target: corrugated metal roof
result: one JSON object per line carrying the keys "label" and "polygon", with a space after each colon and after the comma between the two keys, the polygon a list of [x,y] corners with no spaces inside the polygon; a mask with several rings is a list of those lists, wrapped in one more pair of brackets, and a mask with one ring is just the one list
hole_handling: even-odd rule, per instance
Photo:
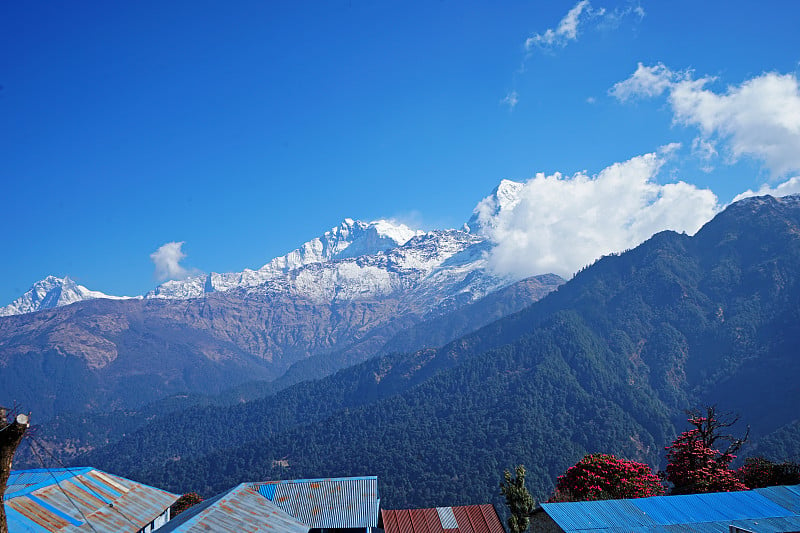
{"label": "corrugated metal roof", "polygon": [[655,497],[635,499],[541,504],[544,511],[565,531],[602,531],[608,533],[619,531],[642,532],[662,532],[677,533],[687,531],[718,532],[727,533],[730,525],[760,531],[800,531],[800,485],[735,492]]}
{"label": "corrugated metal roof", "polygon": [[380,501],[378,492],[376,475],[366,477],[332,478],[275,481],[251,484],[259,493],[290,515],[312,528],[358,528],[377,527]]}
{"label": "corrugated metal roof", "polygon": [[793,486],[779,486],[756,489],[757,492],[770,500],[783,507],[790,510],[795,513],[800,514],[800,484]]}
{"label": "corrugated metal roof", "polygon": [[542,508],[565,530],[570,531],[605,528],[622,526],[627,528],[648,527],[659,525],[656,521],[632,503],[636,500],[604,500],[598,501],[574,502],[551,504],[542,504]]}
{"label": "corrugated metal roof", "polygon": [[493,506],[489,504],[480,505],[421,509],[393,510],[382,510],[381,514],[385,533],[441,533],[448,532],[471,533],[504,533],[503,527]]}
{"label": "corrugated metal roof", "polygon": [[138,531],[164,512],[179,496],[174,494],[91,468],[13,471],[9,478],[9,488],[4,497],[10,531],[43,531],[74,532],[83,531],[114,532]]}
{"label": "corrugated metal roof", "polygon": [[763,496],[756,491],[742,491],[738,492],[729,492],[645,498],[629,500],[634,505],[650,516],[658,523],[663,525],[680,524],[695,522],[712,522],[722,520],[735,520],[753,518],[780,517],[793,516],[793,512],[777,504]]}
{"label": "corrugated metal roof", "polygon": [[261,494],[251,484],[241,484],[227,492],[194,506],[160,528],[159,533],[175,532],[188,533],[213,531],[218,532],[227,531],[238,532],[245,531],[253,533],[308,533],[310,528],[283,511]]}
{"label": "corrugated metal roof", "polygon": [[458,526],[452,507],[437,507],[436,511],[442,526],[445,529],[450,529],[457,528]]}
{"label": "corrugated metal roof", "polygon": [[41,487],[53,484],[57,480],[59,481],[88,472],[92,469],[84,467],[82,468],[42,469],[38,469],[11,471],[9,477],[6,491],[4,496],[4,500],[22,494],[26,494]]}

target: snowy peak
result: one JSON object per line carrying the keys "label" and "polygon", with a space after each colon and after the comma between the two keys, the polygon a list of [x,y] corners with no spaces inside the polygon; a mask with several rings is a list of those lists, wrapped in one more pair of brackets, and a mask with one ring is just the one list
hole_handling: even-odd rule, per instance
{"label": "snowy peak", "polygon": [[61,278],[51,275],[37,282],[23,295],[7,306],[0,308],[0,316],[7,316],[28,313],[67,305],[84,300],[101,298],[116,299],[124,299],[125,297],[110,296],[98,291],[93,291],[76,283],[68,277]]}
{"label": "snowy peak", "polygon": [[284,256],[276,258],[262,267],[259,271],[287,272],[309,264],[325,262],[335,259],[368,255],[391,249],[404,244],[413,237],[425,232],[413,230],[403,224],[394,224],[384,219],[368,223],[347,218],[342,223]]}
{"label": "snowy peak", "polygon": [[329,303],[395,297],[405,305],[420,309],[433,309],[441,302],[455,298],[471,301],[514,280],[498,278],[488,271],[485,254],[488,243],[484,237],[459,230],[435,230],[427,233],[383,220],[366,223],[346,218],[341,224],[284,256],[276,258],[257,270],[192,277],[182,281],[169,281],[148,294],[147,298],[197,298],[213,292],[241,290],[254,294],[290,294],[321,303]]}
{"label": "snowy peak", "polygon": [[488,230],[496,226],[496,219],[500,213],[513,209],[520,202],[520,194],[525,184],[519,182],[503,179],[490,195],[481,200],[473,210],[473,215],[467,223],[470,232],[474,233],[483,234]]}
{"label": "snowy peak", "polygon": [[181,299],[196,298],[212,292],[223,292],[235,288],[251,288],[270,282],[286,286],[289,273],[314,265],[363,256],[370,256],[396,248],[406,243],[413,238],[426,233],[422,231],[414,230],[403,224],[397,224],[384,220],[378,220],[369,223],[346,218],[340,224],[285,255],[275,258],[257,270],[246,269],[242,272],[228,273],[212,273],[208,275],[193,276],[181,281],[167,281],[147,294],[145,298],[176,298]]}
{"label": "snowy peak", "polygon": [[[257,269],[246,269],[240,272],[202,274],[165,282],[146,294],[144,298],[185,299],[197,298],[216,292],[235,290],[292,294],[320,301],[337,302],[405,294],[402,298],[432,301],[449,298],[473,299],[516,280],[499,277],[489,269],[486,257],[491,244],[490,236],[502,213],[513,209],[519,202],[524,184],[503,179],[489,195],[479,202],[464,230],[440,230],[425,232],[385,219],[367,222],[346,218],[341,223],[283,256],[273,259]],[[39,282],[27,293],[5,308],[0,308],[0,316],[32,312],[92,298],[117,298],[79,286],[68,278],[50,277]]]}

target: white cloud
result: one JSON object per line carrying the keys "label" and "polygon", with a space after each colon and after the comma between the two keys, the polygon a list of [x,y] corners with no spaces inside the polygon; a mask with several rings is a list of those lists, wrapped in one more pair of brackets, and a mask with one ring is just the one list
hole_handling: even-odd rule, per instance
{"label": "white cloud", "polygon": [[501,104],[508,105],[511,110],[517,105],[518,101],[518,93],[515,91],[511,91],[501,100]]}
{"label": "white cloud", "polygon": [[660,185],[654,179],[670,153],[677,149],[677,145],[668,145],[658,152],[642,155],[608,167],[594,177],[582,172],[569,177],[558,173],[547,176],[541,172],[520,187],[517,199],[500,210],[475,209],[483,231],[496,244],[489,256],[490,266],[499,274],[519,277],[550,272],[568,276],[605,254],[622,251],[636,246],[657,232],[666,229],[694,233],[718,211],[717,199],[713,192],[682,182]]}
{"label": "white cloud", "polygon": [[676,75],[661,63],[652,67],[647,67],[639,63],[637,69],[631,77],[621,82],[616,83],[609,92],[613,96],[623,102],[640,97],[654,97],[660,95],[671,86]]}
{"label": "white cloud", "polygon": [[577,39],[579,25],[581,22],[581,15],[587,16],[591,16],[592,11],[589,0],[580,0],[562,19],[556,29],[549,28],[545,32],[535,34],[525,40],[525,50],[530,51],[535,47],[549,47],[558,46],[563,47],[570,41]]}
{"label": "white cloud", "polygon": [[736,196],[732,201],[732,203],[748,197],[757,196],[770,195],[776,197],[780,197],[795,194],[800,194],[800,176],[788,179],[775,187],[771,187],[764,183],[757,191],[749,190]]}
{"label": "white cloud", "polygon": [[179,264],[186,256],[181,249],[184,242],[169,242],[162,245],[154,252],[149,256],[155,265],[155,276],[157,280],[162,281],[169,279],[174,280],[184,279],[189,275],[189,271]]}
{"label": "white cloud", "polygon": [[744,156],[751,157],[762,162],[776,178],[800,170],[800,84],[795,74],[766,73],[748,80],[737,86],[729,86],[725,92],[716,92],[707,87],[715,78],[707,77],[693,79],[691,72],[674,73],[662,64],[651,67],[640,65],[630,78],[614,85],[610,93],[621,101],[639,97],[655,97],[667,92],[675,123],[697,128],[701,134],[696,144],[704,149],[699,152],[707,156],[711,153],[708,148],[722,147],[724,155],[729,162],[735,162]]}
{"label": "white cloud", "polygon": [[588,21],[594,20],[598,28],[617,28],[624,18],[632,14],[640,18],[644,17],[644,11],[639,5],[620,8],[610,11],[603,8],[594,8],[588,0],[581,0],[575,4],[561,20],[555,29],[549,28],[541,33],[537,33],[526,39],[524,46],[526,52],[530,53],[535,48],[547,49],[557,47],[565,47],[569,42],[577,40],[582,26],[586,25]]}
{"label": "white cloud", "polygon": [[[642,19],[645,15],[644,9],[638,4],[630,4],[626,7],[617,8],[612,11],[602,8],[594,8],[588,0],[580,0],[568,11],[555,28],[549,28],[541,33],[535,33],[525,40],[523,46],[525,53],[517,74],[525,73],[527,63],[536,49],[548,51],[557,48],[563,48],[573,41],[577,41],[580,33],[587,27],[601,31],[615,29],[620,26],[623,20],[630,16]],[[514,91],[506,96],[501,102],[508,105],[512,110],[518,101],[518,94]]]}
{"label": "white cloud", "polygon": [[713,171],[714,167],[710,162],[719,154],[714,143],[702,137],[696,137],[692,143],[692,154],[703,162],[700,169],[708,173]]}

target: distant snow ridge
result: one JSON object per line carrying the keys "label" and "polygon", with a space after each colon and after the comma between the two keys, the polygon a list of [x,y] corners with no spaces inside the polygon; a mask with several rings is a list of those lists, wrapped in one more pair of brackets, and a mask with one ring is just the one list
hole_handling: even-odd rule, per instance
{"label": "distant snow ridge", "polygon": [[[257,294],[285,294],[307,298],[320,303],[332,303],[390,296],[398,298],[398,305],[430,310],[439,309],[472,301],[517,280],[494,275],[489,269],[486,258],[491,246],[489,239],[499,214],[517,205],[523,184],[503,179],[492,193],[481,201],[462,230],[437,230],[425,232],[385,220],[363,222],[347,218],[342,223],[287,254],[273,259],[258,269],[231,273],[214,273],[165,282],[146,294],[143,298],[182,299],[198,298],[210,293],[234,290]],[[0,309],[0,316],[26,313],[93,298],[118,298],[85,288],[68,279],[49,276],[9,306]]]}
{"label": "distant snow ridge", "polygon": [[0,308],[0,316],[7,316],[28,313],[67,305],[84,300],[101,298],[114,299],[124,299],[128,297],[111,296],[98,291],[94,291],[76,283],[68,277],[60,278],[52,275],[35,283],[27,292],[7,306]]}
{"label": "distant snow ridge", "polygon": [[394,224],[384,219],[368,223],[346,218],[342,223],[284,256],[273,259],[258,270],[246,269],[242,272],[232,273],[213,273],[201,276],[194,276],[182,281],[168,281],[147,294],[145,298],[178,298],[182,299],[199,297],[206,293],[218,291],[222,292],[235,288],[245,288],[254,287],[269,282],[278,282],[290,272],[311,265],[340,259],[370,255],[391,249],[406,243],[415,236],[424,235],[423,231],[413,230],[403,224]]}
{"label": "distant snow ridge", "polygon": [[400,304],[420,309],[444,308],[475,300],[515,280],[496,277],[487,271],[486,254],[490,245],[484,236],[463,230],[439,230],[423,232],[383,220],[367,223],[346,218],[342,223],[284,256],[276,258],[257,270],[192,277],[186,280],[166,282],[148,294],[147,298],[195,298],[211,292],[242,290],[255,294],[286,294],[308,298],[319,303],[332,303],[392,296],[399,298]]}

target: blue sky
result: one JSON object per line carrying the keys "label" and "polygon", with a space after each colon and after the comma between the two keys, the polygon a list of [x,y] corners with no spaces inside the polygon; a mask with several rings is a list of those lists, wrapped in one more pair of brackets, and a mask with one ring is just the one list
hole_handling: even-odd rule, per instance
{"label": "blue sky", "polygon": [[[497,239],[501,269],[528,274],[562,263],[567,271],[593,254],[629,246],[656,225],[689,231],[745,190],[800,191],[800,119],[797,81],[800,68],[800,3],[719,1],[385,2],[332,0],[325,2],[5,2],[0,8],[0,169],[3,230],[0,234],[0,305],[8,303],[48,274],[67,275],[89,288],[112,294],[142,294],[157,285],[150,254],[167,242],[182,242],[186,269],[222,272],[256,268],[350,217],[365,220],[391,218],[425,229],[461,226],[501,179],[525,181],[544,173]],[[535,225],[587,211],[586,205],[625,212],[620,236],[588,246],[578,258],[540,252],[543,246],[581,231],[565,222],[545,231]],[[640,194],[621,209],[613,191],[638,171]]]}

